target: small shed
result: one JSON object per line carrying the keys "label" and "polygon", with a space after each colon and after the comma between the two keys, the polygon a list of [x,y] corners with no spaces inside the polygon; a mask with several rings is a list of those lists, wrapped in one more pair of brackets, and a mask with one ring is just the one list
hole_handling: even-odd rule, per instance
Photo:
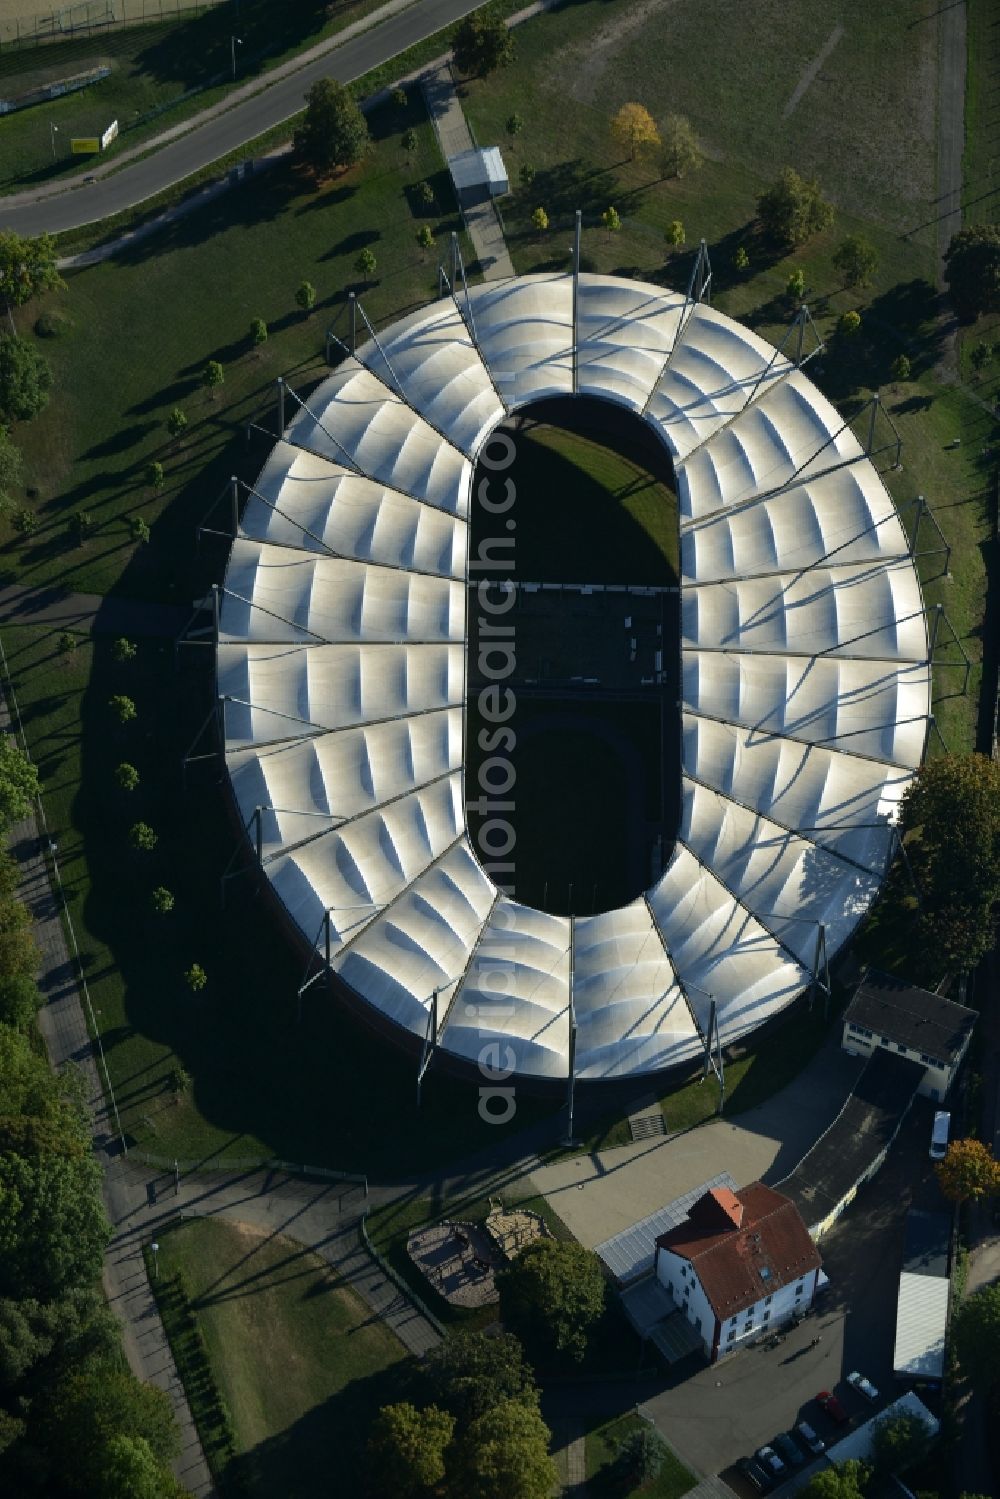
{"label": "small shed", "polygon": [[448,158],[448,164],[457,196],[462,207],[469,207],[481,202],[507,194],[510,189],[506,170],[499,147],[469,149]]}

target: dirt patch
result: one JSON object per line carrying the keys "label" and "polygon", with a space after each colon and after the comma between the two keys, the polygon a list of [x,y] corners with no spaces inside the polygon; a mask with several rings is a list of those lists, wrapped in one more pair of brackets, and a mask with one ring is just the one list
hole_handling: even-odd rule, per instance
{"label": "dirt patch", "polygon": [[645,25],[651,16],[673,5],[676,0],[643,0],[623,15],[619,12],[592,36],[583,41],[572,44],[556,54],[553,63],[556,74],[573,79],[571,95],[583,102],[593,103],[602,81],[618,54]]}

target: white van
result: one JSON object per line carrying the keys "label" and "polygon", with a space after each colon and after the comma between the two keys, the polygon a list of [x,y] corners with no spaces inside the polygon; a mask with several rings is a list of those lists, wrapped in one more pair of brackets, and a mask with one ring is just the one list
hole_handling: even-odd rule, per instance
{"label": "white van", "polygon": [[943,1159],[946,1153],[949,1139],[950,1113],[946,1111],[936,1111],[934,1119],[929,1154],[931,1159],[938,1160]]}

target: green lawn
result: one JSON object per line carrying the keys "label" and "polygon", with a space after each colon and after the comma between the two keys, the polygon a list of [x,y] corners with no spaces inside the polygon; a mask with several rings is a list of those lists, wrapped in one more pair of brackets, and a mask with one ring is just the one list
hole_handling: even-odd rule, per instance
{"label": "green lawn", "polygon": [[[276,6],[265,0],[243,0],[236,15],[231,4],[218,4],[190,17],[163,24],[132,26],[42,46],[5,49],[0,55],[0,93],[7,97],[99,67],[111,67],[111,75],[82,90],[4,116],[4,148],[0,166],[0,192],[22,191],[40,183],[93,171],[95,160],[105,162],[145,142],[225,98],[228,93],[369,14],[385,0],[303,0]],[[71,155],[70,137],[101,134],[117,118],[120,136],[99,158]],[[236,50],[237,78],[232,80],[232,35],[242,38]],[[57,127],[55,160],[50,125]]]}
{"label": "green lawn", "polygon": [[669,1448],[663,1466],[655,1479],[639,1487],[623,1490],[613,1476],[612,1468],[619,1444],[635,1431],[644,1429],[648,1425],[640,1416],[629,1414],[590,1426],[585,1435],[586,1471],[589,1489],[597,1496],[614,1496],[618,1499],[669,1499],[679,1499],[696,1485],[697,1479],[683,1465]]}
{"label": "green lawn", "polygon": [[379,1407],[399,1397],[401,1367],[407,1355],[396,1337],[348,1287],[340,1284],[323,1260],[288,1239],[211,1219],[186,1223],[160,1236],[159,1273],[165,1282],[180,1271],[206,1347],[209,1361],[235,1429],[237,1457],[225,1466],[223,1481],[234,1479],[234,1490],[262,1499],[281,1493],[284,1499],[303,1499],[328,1490],[335,1472],[337,1485],[356,1493],[366,1431]]}

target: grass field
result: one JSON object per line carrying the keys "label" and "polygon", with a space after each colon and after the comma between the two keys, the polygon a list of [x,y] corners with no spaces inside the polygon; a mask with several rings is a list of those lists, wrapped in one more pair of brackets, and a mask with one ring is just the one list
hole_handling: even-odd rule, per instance
{"label": "grass field", "polygon": [[635,1488],[623,1489],[612,1471],[619,1445],[634,1432],[646,1428],[647,1424],[641,1417],[629,1414],[590,1426],[585,1435],[587,1489],[598,1496],[613,1496],[617,1499],[668,1499],[679,1499],[696,1485],[696,1480],[669,1448],[660,1472],[654,1480]]}
{"label": "grass field", "polygon": [[[323,331],[340,313],[349,290],[359,290],[371,319],[381,322],[427,300],[436,291],[436,259],[422,254],[414,236],[428,222],[442,239],[461,226],[433,134],[417,98],[407,115],[387,107],[372,122],[377,145],[372,159],[319,191],[287,167],[278,167],[123,256],[68,276],[68,292],[52,294],[46,304],[68,320],[63,336],[39,342],[55,372],[51,405],[38,419],[17,429],[40,526],[31,539],[7,549],[7,574],[31,583],[56,581],[81,591],[127,591],[142,597],[186,599],[191,593],[192,532],[232,472],[255,478],[265,448],[247,449],[245,422],[273,422],[273,381],[280,372],[301,392],[323,375]],[[97,527],[84,548],[68,546],[67,516],[80,507],[92,515]],[[127,519],[141,513],[153,527],[152,545],[138,554],[128,541]],[[223,362],[227,382],[215,400],[200,385],[201,372],[210,357]],[[318,289],[317,309],[307,319],[296,306],[293,293],[304,278]],[[372,247],[379,262],[371,284],[363,288],[354,262],[364,247]],[[164,421],[176,405],[189,417],[188,431],[178,443],[169,440]],[[164,462],[167,482],[155,496],[142,482],[152,458]],[[270,325],[270,340],[257,352],[250,349],[249,322],[259,315]],[[421,180],[433,181],[437,209],[421,210],[412,191]],[[410,158],[399,148],[400,133],[412,124],[419,142]],[[21,331],[29,332],[38,308],[20,316]]]}
{"label": "grass field", "polygon": [[240,1485],[233,1490],[261,1499],[280,1493],[286,1499],[302,1499],[328,1490],[332,1471],[345,1491],[358,1492],[360,1462],[367,1430],[379,1407],[399,1397],[401,1366],[406,1356],[401,1344],[348,1287],[340,1285],[322,1260],[287,1239],[212,1219],[185,1223],[160,1236],[159,1270],[165,1280],[180,1271],[207,1348],[209,1360],[235,1428],[237,1456],[223,1471]]}
{"label": "grass field", "polygon": [[[95,159],[104,162],[143,143],[226,97],[229,92],[375,11],[384,0],[307,0],[276,6],[265,0],[243,0],[237,10],[225,3],[172,23],[129,27],[40,47],[4,50],[0,55],[0,92],[5,97],[99,67],[111,67],[111,75],[79,91],[18,111],[4,118],[4,147],[0,163],[0,191],[19,191],[55,179],[93,171]],[[71,155],[70,137],[100,135],[114,118],[119,122],[120,137],[98,158]],[[232,78],[232,35],[242,38],[236,50],[237,78]],[[50,125],[57,127],[55,160]]]}

